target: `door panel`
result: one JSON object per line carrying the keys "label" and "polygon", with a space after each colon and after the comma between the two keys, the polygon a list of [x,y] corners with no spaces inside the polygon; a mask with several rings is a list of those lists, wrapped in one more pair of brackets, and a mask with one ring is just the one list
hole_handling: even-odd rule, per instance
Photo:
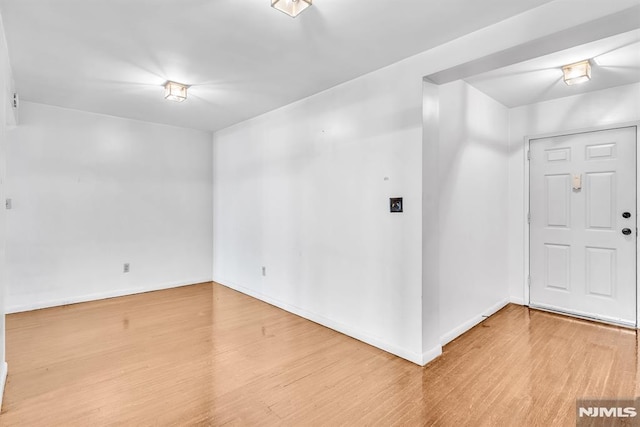
{"label": "door panel", "polygon": [[616,249],[586,247],[586,264],[587,272],[586,279],[587,291],[589,294],[613,298],[613,290],[615,286],[616,273],[615,275],[616,257]]}
{"label": "door panel", "polygon": [[[532,306],[634,326],[636,320],[636,126],[618,129],[530,140],[530,302]],[[623,229],[630,229],[630,234],[623,234]]]}
{"label": "door panel", "polygon": [[603,172],[599,173],[586,173],[585,192],[587,209],[586,210],[587,218],[586,223],[588,229],[613,230],[615,224],[614,219],[616,209],[615,190],[615,172]]}
{"label": "door panel", "polygon": [[571,265],[570,246],[566,245],[561,245],[545,244],[546,252],[546,285],[551,288],[559,289],[567,291],[569,290]]}
{"label": "door panel", "polygon": [[549,175],[545,176],[546,182],[546,196],[545,198],[547,214],[547,227],[559,227],[568,228],[570,225],[570,212],[571,208],[570,201],[570,181],[571,177],[568,173],[563,175]]}

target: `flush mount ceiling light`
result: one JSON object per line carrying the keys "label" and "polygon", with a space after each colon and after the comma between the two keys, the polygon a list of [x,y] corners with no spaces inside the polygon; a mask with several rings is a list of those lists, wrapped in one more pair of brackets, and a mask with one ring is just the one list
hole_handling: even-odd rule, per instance
{"label": "flush mount ceiling light", "polygon": [[174,101],[179,102],[183,102],[187,97],[187,90],[188,86],[178,83],[170,81],[167,81],[164,86],[165,90],[165,99]]}
{"label": "flush mount ceiling light", "polygon": [[583,83],[591,79],[591,66],[589,60],[584,60],[576,63],[564,66],[562,68],[564,75],[564,82],[568,85],[573,85]]}
{"label": "flush mount ceiling light", "polygon": [[295,17],[303,11],[312,5],[312,0],[271,0],[272,7],[283,12],[292,17]]}

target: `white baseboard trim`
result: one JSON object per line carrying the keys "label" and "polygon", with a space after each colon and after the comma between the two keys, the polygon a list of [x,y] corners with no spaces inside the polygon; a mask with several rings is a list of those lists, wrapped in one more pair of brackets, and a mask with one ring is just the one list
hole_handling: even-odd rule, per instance
{"label": "white baseboard trim", "polygon": [[472,317],[457,327],[446,333],[441,336],[441,345],[443,346],[452,341],[484,320],[509,304],[510,299],[506,298],[491,306],[488,309],[484,310],[479,314]]}
{"label": "white baseboard trim", "polygon": [[422,354],[422,363],[419,364],[423,366],[427,364],[437,358],[442,354],[442,346],[439,345],[435,347]]}
{"label": "white baseboard trim", "polygon": [[7,362],[4,362],[0,367],[0,409],[1,411],[3,401],[4,391],[8,374],[8,366]]}
{"label": "white baseboard trim", "polygon": [[[66,298],[36,301],[32,303],[24,304],[8,304],[5,308],[7,314],[17,313],[59,306],[112,298],[149,292],[179,287],[191,285],[200,283],[211,282],[212,278],[196,278],[193,279],[175,282],[170,282],[149,286],[134,288],[122,289],[75,296]],[[37,300],[37,294],[32,297]]]}
{"label": "white baseboard trim", "polygon": [[509,302],[515,304],[519,305],[524,306],[526,305],[524,299],[519,297],[513,297],[513,296],[509,298]]}
{"label": "white baseboard trim", "polygon": [[221,285],[237,291],[294,314],[346,335],[407,360],[421,366],[432,360],[440,354],[441,349],[438,347],[439,350],[434,349],[422,354],[415,353],[366,334],[352,327],[330,319],[323,316],[278,300],[250,289],[227,280],[218,280],[214,279],[213,281]]}

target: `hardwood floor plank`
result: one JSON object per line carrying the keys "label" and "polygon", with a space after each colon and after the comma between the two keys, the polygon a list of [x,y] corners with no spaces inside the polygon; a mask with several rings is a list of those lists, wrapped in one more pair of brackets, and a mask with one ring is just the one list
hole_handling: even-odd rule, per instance
{"label": "hardwood floor plank", "polygon": [[7,359],[10,367],[0,424],[4,426],[38,426],[277,425],[346,425],[532,426],[575,425],[575,400],[581,397],[632,397],[640,395],[637,332],[510,305],[446,346],[442,356],[423,368],[331,330],[212,282],[180,288],[11,315],[7,317]]}

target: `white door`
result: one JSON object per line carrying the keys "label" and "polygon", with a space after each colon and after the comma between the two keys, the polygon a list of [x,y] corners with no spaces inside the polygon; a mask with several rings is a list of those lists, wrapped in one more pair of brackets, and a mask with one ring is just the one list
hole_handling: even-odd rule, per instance
{"label": "white door", "polygon": [[530,306],[632,326],[636,326],[636,126],[617,129],[530,140]]}

